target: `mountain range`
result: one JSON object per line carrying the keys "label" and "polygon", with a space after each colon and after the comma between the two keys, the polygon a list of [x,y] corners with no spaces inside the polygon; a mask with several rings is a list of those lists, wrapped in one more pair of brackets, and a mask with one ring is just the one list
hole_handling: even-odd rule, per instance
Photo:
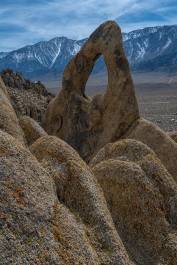
{"label": "mountain range", "polygon": [[[145,72],[153,71],[164,72],[173,72],[177,73],[177,25],[170,26],[166,26],[150,27],[133,31],[128,33],[123,33],[123,39],[125,51],[129,61],[132,71]],[[0,52],[0,71],[6,68],[10,68],[21,73],[28,78],[38,78],[49,74],[52,77],[62,74],[64,68],[68,62],[80,49],[86,40],[87,39],[79,40],[74,40],[63,37],[57,37],[48,41],[44,41],[9,52]],[[101,72],[105,70],[105,66],[101,58],[94,69],[95,72]]]}

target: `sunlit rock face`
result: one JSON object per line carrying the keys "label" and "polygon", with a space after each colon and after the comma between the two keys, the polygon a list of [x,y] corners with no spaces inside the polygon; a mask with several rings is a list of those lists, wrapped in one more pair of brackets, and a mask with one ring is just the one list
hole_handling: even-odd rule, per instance
{"label": "sunlit rock face", "polygon": [[176,248],[177,244],[177,234],[176,236],[177,221],[176,217],[177,211],[177,184],[173,178],[166,169],[153,151],[146,145],[141,142],[131,139],[124,139],[114,143],[110,143],[103,147],[90,162],[90,166],[94,173],[104,192],[114,223],[121,238],[128,252],[135,262],[137,264],[147,265],[152,264],[177,264],[176,260],[177,256]]}
{"label": "sunlit rock face", "polygon": [[[63,87],[61,91],[49,105],[45,122],[45,127],[48,133],[55,135],[65,140],[76,149],[85,160],[89,160],[92,155],[107,143],[114,141],[120,138],[126,131],[139,117],[139,112],[129,68],[128,62],[124,53],[122,42],[121,30],[115,22],[109,21],[100,26],[89,38],[81,50],[69,63],[65,69],[63,77]],[[85,95],[85,86],[91,72],[96,61],[103,54],[108,72],[108,86],[104,95],[100,95],[90,98]]]}

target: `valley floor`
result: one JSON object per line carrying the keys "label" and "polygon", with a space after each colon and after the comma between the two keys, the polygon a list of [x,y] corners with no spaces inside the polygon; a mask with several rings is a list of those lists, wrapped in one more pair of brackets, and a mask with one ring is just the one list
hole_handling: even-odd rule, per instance
{"label": "valley floor", "polygon": [[[151,73],[145,74],[139,73],[133,75],[135,86],[136,93],[138,100],[140,111],[142,116],[148,120],[152,121],[166,131],[170,131],[177,130],[177,76],[170,77],[166,74],[162,73]],[[87,84],[86,90],[86,94],[93,95],[105,91],[107,82],[107,75],[96,75],[90,77]],[[56,94],[61,86],[61,80],[53,80],[55,81],[45,82],[45,84],[52,93]]]}
{"label": "valley floor", "polygon": [[170,86],[156,85],[149,84],[148,87],[139,85],[136,86],[136,92],[139,104],[140,111],[142,116],[147,119],[153,122],[166,131],[173,131],[173,130],[177,131],[177,85],[176,87]]}

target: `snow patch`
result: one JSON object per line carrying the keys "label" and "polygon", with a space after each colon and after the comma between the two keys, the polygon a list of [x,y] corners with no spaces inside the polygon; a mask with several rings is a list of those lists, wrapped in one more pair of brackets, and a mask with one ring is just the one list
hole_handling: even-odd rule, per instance
{"label": "snow patch", "polygon": [[167,49],[170,45],[172,43],[171,39],[168,38],[167,42],[166,43],[163,48],[163,50]]}
{"label": "snow patch", "polygon": [[33,57],[33,53],[30,52],[26,53],[19,53],[15,52],[12,57],[13,57],[13,58],[16,62],[17,64],[21,62],[22,61],[27,58],[28,59],[34,58]]}
{"label": "snow patch", "polygon": [[139,48],[138,54],[138,58],[143,58],[146,52],[146,51],[145,47],[141,46],[138,42],[137,44]]}
{"label": "snow patch", "polygon": [[81,46],[76,43],[74,43],[74,47],[72,52],[70,53],[73,55],[75,55],[80,51],[81,47]]}
{"label": "snow patch", "polygon": [[60,53],[61,49],[61,43],[59,43],[58,48],[58,50],[55,55],[53,59],[49,68],[53,68],[52,67],[54,64],[56,60]]}

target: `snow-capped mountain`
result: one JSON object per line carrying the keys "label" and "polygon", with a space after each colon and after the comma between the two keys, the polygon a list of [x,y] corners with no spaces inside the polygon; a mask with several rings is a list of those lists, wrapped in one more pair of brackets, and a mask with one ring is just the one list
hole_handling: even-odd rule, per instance
{"label": "snow-capped mountain", "polygon": [[57,37],[48,41],[44,41],[33,45],[26,46],[20,49],[10,52],[6,54],[4,53],[0,53],[0,70],[6,68],[10,68],[14,70],[22,73],[28,77],[33,77],[44,74],[48,72],[57,72],[58,74],[63,71],[66,64],[70,59],[73,56],[79,51],[84,42],[83,40],[78,41],[69,39],[65,37]]}
{"label": "snow-capped mountain", "polygon": [[6,56],[7,56],[8,52],[0,52],[0,59],[1,59]]}
{"label": "snow-capped mountain", "polygon": [[[137,30],[127,33],[123,33],[124,48],[133,71],[177,71],[177,25],[173,26],[154,27]],[[72,57],[80,50],[86,39],[77,41],[63,37],[57,37],[47,41],[40,42],[36,44],[27,46],[17,50],[7,53],[0,53],[0,70],[6,68],[10,68],[16,71],[22,72],[25,76],[30,78],[44,75],[48,73],[55,75],[62,73],[65,66]],[[105,70],[105,66],[102,61],[99,61],[96,67],[96,72],[103,71]]]}
{"label": "snow-capped mountain", "polygon": [[123,36],[124,40],[124,47],[129,61],[133,70],[144,71],[159,70],[157,71],[164,70],[172,71],[176,70],[177,73],[177,25],[171,26],[155,27],[147,28],[140,30],[133,31]]}

